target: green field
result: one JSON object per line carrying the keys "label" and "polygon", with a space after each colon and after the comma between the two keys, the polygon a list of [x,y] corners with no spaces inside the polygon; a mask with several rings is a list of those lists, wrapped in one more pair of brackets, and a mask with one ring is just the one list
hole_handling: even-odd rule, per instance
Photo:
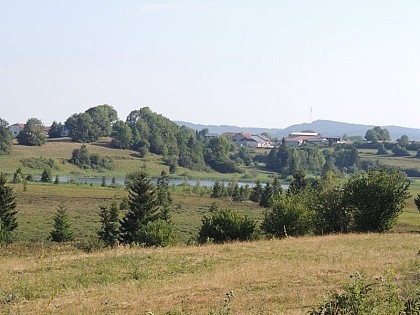
{"label": "green field", "polygon": [[420,170],[420,159],[415,157],[417,153],[416,151],[409,151],[411,156],[399,157],[395,157],[391,154],[385,155],[376,155],[377,150],[373,149],[359,149],[360,158],[373,161],[378,161],[382,165],[386,165],[394,167],[402,168],[407,169],[411,168],[415,169]]}

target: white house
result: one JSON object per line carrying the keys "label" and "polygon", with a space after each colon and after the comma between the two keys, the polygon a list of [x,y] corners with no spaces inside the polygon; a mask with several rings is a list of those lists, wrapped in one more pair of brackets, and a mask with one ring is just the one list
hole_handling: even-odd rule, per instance
{"label": "white house", "polygon": [[15,136],[15,139],[20,132],[24,128],[25,124],[20,123],[16,123],[14,124],[9,126],[8,128],[11,132],[14,138]]}

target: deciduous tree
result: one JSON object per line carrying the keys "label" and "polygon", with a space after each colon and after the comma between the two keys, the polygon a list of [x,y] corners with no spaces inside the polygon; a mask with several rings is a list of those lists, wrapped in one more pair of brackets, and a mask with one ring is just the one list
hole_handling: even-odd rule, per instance
{"label": "deciduous tree", "polygon": [[33,146],[40,146],[45,144],[47,138],[42,121],[36,118],[30,118],[26,123],[24,127],[18,135],[17,138],[18,143],[22,145]]}
{"label": "deciduous tree", "polygon": [[8,122],[0,118],[0,155],[9,154],[10,154],[11,150],[13,137],[12,134],[8,128]]}

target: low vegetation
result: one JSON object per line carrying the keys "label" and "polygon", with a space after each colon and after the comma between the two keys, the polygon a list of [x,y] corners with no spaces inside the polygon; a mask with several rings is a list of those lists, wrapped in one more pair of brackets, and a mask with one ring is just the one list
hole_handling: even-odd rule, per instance
{"label": "low vegetation", "polygon": [[38,243],[26,243],[14,244],[0,249],[0,304],[2,309],[9,313],[58,312],[65,314],[96,313],[118,313],[135,314],[146,312],[157,314],[227,314],[305,314],[334,292],[342,293],[342,287],[352,282],[355,274],[359,273],[369,282],[375,282],[382,277],[387,277],[389,268],[396,275],[391,278],[401,283],[403,278],[409,279],[418,266],[419,234],[349,234],[318,237],[291,238],[287,239],[199,246],[178,246],[163,248],[143,248],[135,246],[124,246],[87,253],[68,245],[49,245]]}

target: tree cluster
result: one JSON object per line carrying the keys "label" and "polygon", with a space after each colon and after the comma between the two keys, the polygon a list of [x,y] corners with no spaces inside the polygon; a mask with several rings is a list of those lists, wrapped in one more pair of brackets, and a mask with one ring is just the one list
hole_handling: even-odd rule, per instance
{"label": "tree cluster", "polygon": [[296,148],[283,143],[278,147],[271,149],[265,160],[266,166],[269,170],[277,172],[285,176],[293,174],[302,169],[309,173],[317,175],[324,175],[329,171],[349,173],[353,173],[360,168],[360,160],[357,149],[354,145],[336,145],[333,150],[329,149],[324,149],[312,146]]}
{"label": "tree cluster", "polygon": [[381,169],[376,169],[354,176],[346,182],[341,181],[334,173],[329,173],[324,179],[309,184],[300,180],[300,184],[294,185],[299,178],[294,178],[289,189],[274,200],[272,210],[267,213],[261,227],[265,233],[281,237],[292,235],[340,233],[353,232],[382,232],[390,230],[394,225],[397,218],[406,204],[406,200],[410,197],[409,190],[409,182],[403,173]]}
{"label": "tree cluster", "polygon": [[153,112],[147,107],[131,112],[127,117],[126,122],[118,121],[114,124],[112,132],[112,145],[117,148],[126,149],[132,149],[137,151],[143,156],[150,152],[155,154],[162,155],[164,161],[170,168],[171,173],[175,172],[177,165],[194,170],[208,170],[209,166],[217,171],[225,173],[239,172],[238,164],[251,163],[249,153],[245,150],[239,150],[237,155],[232,154],[232,143],[228,138],[222,137],[206,139],[206,130],[197,132],[192,129],[185,126],[179,126],[174,122],[163,116]]}
{"label": "tree cluster", "polygon": [[72,156],[69,162],[81,168],[86,169],[113,169],[114,165],[112,159],[105,157],[100,156],[98,153],[94,153],[90,154],[87,149],[86,145],[82,145],[80,149],[73,149]]}
{"label": "tree cluster", "polygon": [[367,141],[371,141],[375,143],[381,141],[390,141],[391,139],[389,132],[386,128],[382,128],[378,126],[373,127],[375,128],[369,129],[366,133],[365,138]]}
{"label": "tree cluster", "polygon": [[83,113],[74,114],[67,119],[65,123],[65,127],[68,131],[72,141],[77,142],[88,143],[97,141],[101,137],[111,136],[112,126],[117,120],[117,112],[112,106],[105,104],[104,105],[100,105],[90,108]]}

